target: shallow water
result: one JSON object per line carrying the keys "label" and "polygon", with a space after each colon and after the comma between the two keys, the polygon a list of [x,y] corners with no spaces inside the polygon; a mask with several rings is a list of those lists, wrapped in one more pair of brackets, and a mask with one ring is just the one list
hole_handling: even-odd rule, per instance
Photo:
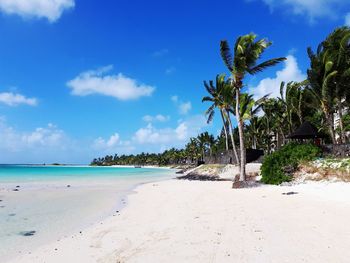
{"label": "shallow water", "polygon": [[20,254],[29,253],[39,246],[48,242],[52,242],[66,236],[83,234],[83,229],[102,220],[113,213],[117,216],[116,210],[120,210],[120,206],[126,203],[126,195],[138,184],[170,178],[174,176],[174,171],[163,169],[141,168],[97,167],[70,167],[62,166],[58,167],[46,166],[2,166],[0,168],[0,256],[2,262]]}

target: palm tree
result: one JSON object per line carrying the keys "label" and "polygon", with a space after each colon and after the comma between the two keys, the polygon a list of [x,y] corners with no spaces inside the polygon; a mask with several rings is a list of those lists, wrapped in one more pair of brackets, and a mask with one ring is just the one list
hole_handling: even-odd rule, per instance
{"label": "palm tree", "polygon": [[345,136],[343,120],[343,114],[345,98],[349,96],[350,91],[349,91],[348,87],[350,80],[350,27],[340,27],[330,34],[327,38],[322,44],[323,48],[325,51],[324,57],[325,57],[329,68],[332,68],[332,70],[337,72],[337,73],[332,80],[333,89],[335,89],[335,107],[337,112],[339,116],[340,136],[340,142],[343,143],[345,142]]}
{"label": "palm tree", "polygon": [[333,65],[331,61],[327,59],[326,53],[321,43],[318,48],[316,54],[308,47],[308,55],[310,59],[311,63],[310,69],[307,70],[309,84],[307,91],[312,95],[313,101],[312,106],[316,109],[321,109],[324,114],[325,119],[327,123],[329,131],[333,144],[336,144],[334,125],[334,118],[335,106],[334,108],[335,91],[332,87],[333,80],[338,72],[336,70],[332,70]]}
{"label": "palm tree", "polygon": [[221,74],[216,76],[215,87],[213,81],[209,81],[209,85],[205,80],[204,85],[206,89],[210,96],[203,97],[202,102],[208,101],[212,103],[210,107],[207,109],[206,114],[208,117],[206,122],[210,123],[214,117],[215,113],[215,109],[219,109],[222,119],[226,142],[226,150],[228,150],[228,128],[231,138],[232,147],[236,160],[237,164],[239,163],[239,159],[235,143],[233,136],[232,125],[229,112],[230,104],[227,100],[230,96],[226,93],[229,91],[227,83],[225,79],[225,74]]}
{"label": "palm tree", "polygon": [[191,160],[191,163],[195,162],[194,161],[194,160],[198,160],[198,158],[200,155],[199,143],[197,139],[195,138],[190,138],[190,142],[186,144],[185,149],[187,157]]}
{"label": "palm tree", "polygon": [[257,149],[258,145],[258,138],[262,136],[261,132],[263,128],[263,123],[262,125],[263,119],[263,118],[255,116],[251,117],[249,124],[247,127],[248,136],[250,137],[251,141],[251,145],[252,149]]}
{"label": "palm tree", "polygon": [[226,40],[221,41],[220,48],[221,55],[224,62],[231,74],[231,87],[234,91],[236,95],[236,116],[239,130],[240,148],[240,181],[245,181],[246,177],[245,168],[246,162],[243,127],[244,129],[244,122],[240,110],[240,94],[243,87],[243,83],[244,79],[247,74],[253,75],[267,68],[275,65],[286,59],[285,57],[270,59],[257,65],[257,63],[265,49],[269,47],[272,43],[264,39],[256,41],[256,34],[249,34],[247,35],[241,36],[237,39],[232,53]]}

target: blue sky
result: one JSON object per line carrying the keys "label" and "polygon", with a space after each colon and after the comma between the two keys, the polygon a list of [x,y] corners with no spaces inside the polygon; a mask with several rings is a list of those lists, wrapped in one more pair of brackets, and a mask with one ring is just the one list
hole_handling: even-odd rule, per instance
{"label": "blue sky", "polygon": [[201,103],[201,99],[205,94],[203,80],[215,79],[216,74],[227,72],[219,56],[219,43],[222,38],[233,42],[238,35],[253,32],[274,42],[266,53],[266,57],[288,56],[287,62],[247,80],[247,89],[257,97],[269,93],[276,97],[280,81],[303,80],[308,66],[306,48],[310,46],[314,48],[336,27],[350,23],[350,3],[345,0],[270,0],[178,1],[74,0],[0,0],[0,163],[48,163],[52,162],[87,163],[94,157],[114,153],[137,153],[143,151],[158,152],[173,146],[182,147],[189,137],[206,130],[216,134],[220,129],[220,118],[215,119],[211,125],[206,125],[204,114],[207,105]]}

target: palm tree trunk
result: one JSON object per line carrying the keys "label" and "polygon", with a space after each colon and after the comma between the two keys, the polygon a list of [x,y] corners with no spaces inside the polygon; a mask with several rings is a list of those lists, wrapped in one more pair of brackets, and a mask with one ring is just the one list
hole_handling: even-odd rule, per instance
{"label": "palm tree trunk", "polygon": [[339,123],[340,131],[340,135],[341,143],[345,143],[345,136],[343,120],[343,110],[341,100],[342,99],[338,98],[338,103],[337,101],[338,107]]}
{"label": "palm tree trunk", "polygon": [[285,135],[283,131],[282,127],[279,128],[281,133],[282,139],[282,145],[284,145],[286,140],[285,137]]}
{"label": "palm tree trunk", "polygon": [[226,124],[223,113],[223,112],[222,108],[220,111],[223,123],[223,126],[225,135],[226,151],[230,150],[229,149],[228,142],[228,137]]}
{"label": "palm tree trunk", "polygon": [[229,112],[227,110],[227,117],[229,124],[230,133],[232,145],[233,151],[236,159],[237,165],[240,165],[240,159],[239,159],[235,143],[233,133],[233,127],[230,116]]}
{"label": "palm tree trunk", "polygon": [[332,141],[333,144],[337,144],[335,136],[334,125],[334,118],[332,113],[325,113],[327,122],[329,127],[329,130]]}
{"label": "palm tree trunk", "polygon": [[240,162],[240,181],[242,182],[246,180],[246,172],[245,168],[246,164],[246,157],[244,141],[243,125],[244,125],[239,109],[240,103],[240,91],[237,87],[236,92],[236,115],[238,126],[239,135],[240,145],[240,157],[241,155]]}

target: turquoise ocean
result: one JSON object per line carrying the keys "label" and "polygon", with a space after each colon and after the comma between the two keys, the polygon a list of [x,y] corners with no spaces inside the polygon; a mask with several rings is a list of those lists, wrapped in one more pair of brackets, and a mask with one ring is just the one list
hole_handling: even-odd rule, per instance
{"label": "turquoise ocean", "polygon": [[58,242],[64,237],[82,234],[84,229],[98,223],[109,216],[117,216],[123,206],[127,204],[127,195],[132,194],[136,186],[140,184],[159,181],[173,178],[175,174],[174,170],[169,169],[147,168],[119,167],[60,166],[10,165],[0,165],[0,257],[3,263],[14,257],[26,253],[30,253],[39,246],[49,242]]}

